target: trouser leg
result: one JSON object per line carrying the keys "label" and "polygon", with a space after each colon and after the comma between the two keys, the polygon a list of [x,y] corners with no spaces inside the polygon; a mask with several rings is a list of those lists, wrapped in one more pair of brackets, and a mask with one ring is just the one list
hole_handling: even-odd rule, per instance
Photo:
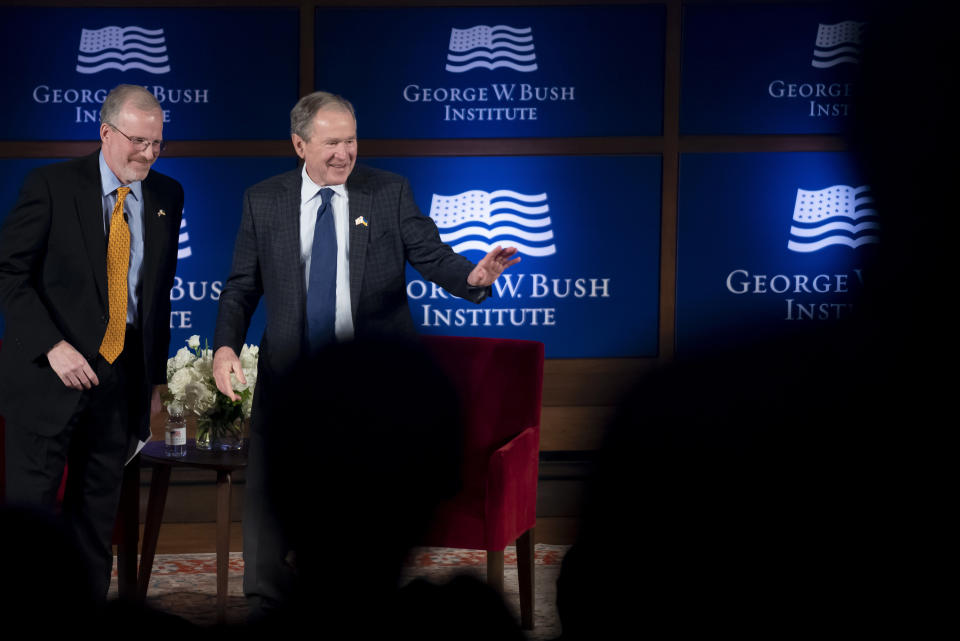
{"label": "trouser leg", "polygon": [[112,541],[122,484],[123,470],[129,442],[129,425],[124,382],[106,372],[98,372],[101,389],[90,395],[90,401],[81,418],[81,425],[72,438],[68,454],[69,468],[63,511],[73,525],[78,543],[88,561],[98,594],[107,595],[113,562]]}
{"label": "trouser leg", "polygon": [[51,436],[39,435],[31,426],[12,423],[7,426],[8,500],[12,503],[24,503],[54,508],[66,463],[67,479],[61,512],[89,569],[95,593],[101,599],[107,595],[112,567],[112,536],[119,501],[123,469],[130,439],[131,411],[142,412],[142,368],[135,363],[142,353],[137,333],[131,331],[123,353],[113,365],[98,357],[93,366],[100,383],[82,393],[71,418],[61,431]]}
{"label": "trouser leg", "polygon": [[244,570],[243,589],[248,601],[251,621],[259,619],[290,597],[293,588],[294,574],[287,558],[289,547],[283,535],[276,513],[271,507],[267,494],[264,442],[263,436],[255,432],[251,434],[244,492],[243,541]]}
{"label": "trouser leg", "polygon": [[[67,463],[67,483],[60,511],[87,565],[95,592],[102,599],[108,591],[112,564],[111,540],[119,499],[127,439],[126,420],[119,420],[120,412],[125,410],[125,403],[103,402],[112,391],[105,389],[98,399],[86,394],[82,397],[77,410],[63,430],[54,436],[39,435],[27,427],[14,423],[7,423],[7,499],[9,503],[41,506],[53,510],[57,508],[57,495]],[[102,384],[107,384],[102,373],[98,372]]]}
{"label": "trouser leg", "polygon": [[43,436],[35,433],[26,425],[7,421],[5,432],[6,472],[6,499],[8,503],[48,507],[52,509],[56,506],[57,492],[61,483],[66,461],[67,446],[69,442],[69,432],[66,430],[54,436]]}

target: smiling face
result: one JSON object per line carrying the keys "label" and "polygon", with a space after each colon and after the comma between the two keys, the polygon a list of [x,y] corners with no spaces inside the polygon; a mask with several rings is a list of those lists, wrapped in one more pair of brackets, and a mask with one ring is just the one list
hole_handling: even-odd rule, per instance
{"label": "smiling face", "polygon": [[357,153],[356,123],[354,118],[348,111],[337,108],[327,108],[318,110],[312,121],[312,128],[309,140],[305,140],[297,134],[291,134],[292,141],[298,156],[305,161],[307,175],[319,186],[338,185],[345,183],[355,164]]}
{"label": "smiling face", "polygon": [[158,155],[151,145],[141,151],[123,134],[132,138],[141,138],[151,141],[162,141],[163,114],[160,109],[148,110],[144,111],[135,107],[128,101],[120,110],[112,123],[102,123],[100,129],[103,155],[107,165],[123,184],[128,184],[145,178]]}

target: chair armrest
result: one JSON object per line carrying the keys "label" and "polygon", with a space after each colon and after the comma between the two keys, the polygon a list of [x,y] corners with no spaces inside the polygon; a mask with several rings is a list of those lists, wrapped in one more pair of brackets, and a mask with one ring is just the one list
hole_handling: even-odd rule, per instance
{"label": "chair armrest", "polygon": [[535,525],[536,517],[536,496],[539,454],[539,430],[537,426],[527,428],[490,456],[485,496],[486,528],[485,538],[489,549],[503,549],[523,533]]}

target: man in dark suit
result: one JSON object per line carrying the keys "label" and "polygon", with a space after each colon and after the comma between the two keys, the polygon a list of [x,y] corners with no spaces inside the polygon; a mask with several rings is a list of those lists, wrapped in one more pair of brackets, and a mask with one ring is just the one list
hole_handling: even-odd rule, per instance
{"label": "man in dark suit", "polygon": [[67,461],[69,468],[62,512],[70,521],[90,568],[95,591],[105,597],[112,567],[111,540],[118,505],[123,466],[134,444],[149,437],[149,413],[160,411],[159,384],[165,384],[169,337],[170,291],[175,272],[183,193],[179,182],[149,169],[164,146],[162,138],[163,112],[153,95],[139,86],[121,85],[110,92],[101,108],[101,151],[90,156],[37,169],[28,176],[0,234],[0,302],[8,326],[0,358],[0,411],[6,416],[7,492],[9,501],[53,506]]}
{"label": "man in dark suit", "polygon": [[406,297],[405,265],[408,261],[424,276],[455,295],[478,303],[491,294],[490,286],[505,269],[518,261],[515,248],[496,248],[475,265],[442,242],[434,222],[417,209],[407,180],[398,175],[355,164],[357,152],[356,122],[352,105],[343,98],[322,91],[303,97],[291,111],[291,139],[297,155],[304,161],[303,168],[265,180],[247,190],[230,276],[221,292],[215,340],[214,373],[219,390],[234,399],[230,375],[245,383],[238,357],[251,317],[262,295],[266,299],[267,322],[260,350],[244,514],[245,590],[255,616],[284,598],[291,580],[284,542],[266,505],[263,464],[263,432],[265,428],[264,411],[272,395],[270,386],[292,370],[302,357],[331,343],[373,337],[411,337],[416,334]]}

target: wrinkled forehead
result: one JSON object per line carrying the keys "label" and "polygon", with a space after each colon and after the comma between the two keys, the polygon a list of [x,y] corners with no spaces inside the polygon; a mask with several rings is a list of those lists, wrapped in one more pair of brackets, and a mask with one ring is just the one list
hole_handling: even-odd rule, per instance
{"label": "wrinkled forehead", "polygon": [[[126,127],[132,129],[142,130],[149,133],[162,132],[163,124],[163,113],[161,109],[142,109],[128,101],[121,108],[118,112],[114,124],[121,128]],[[147,133],[141,133],[124,130],[127,135],[147,136]]]}
{"label": "wrinkled forehead", "polygon": [[346,137],[355,137],[357,127],[355,118],[349,110],[336,106],[328,106],[317,111],[312,121],[312,135],[316,136],[341,138]]}

